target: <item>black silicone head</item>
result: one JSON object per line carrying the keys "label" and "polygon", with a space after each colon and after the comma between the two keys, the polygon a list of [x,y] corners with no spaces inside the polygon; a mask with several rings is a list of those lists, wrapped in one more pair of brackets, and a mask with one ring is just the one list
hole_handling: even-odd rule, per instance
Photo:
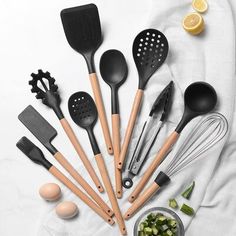
{"label": "black silicone head", "polygon": [[217,95],[215,90],[210,84],[203,82],[197,82],[190,84],[185,91],[184,97],[185,103],[185,110],[182,118],[176,129],[176,132],[180,133],[189,121],[195,117],[199,115],[202,115],[207,113],[211,111],[215,108],[217,101]]}
{"label": "black silicone head", "polygon": [[117,91],[120,86],[124,83],[127,77],[128,71],[128,69],[126,61],[124,56],[120,51],[112,49],[105,52],[103,54],[100,60],[100,72],[102,77],[107,84],[111,87],[112,93],[112,114],[118,114],[119,112],[119,108]]}
{"label": "black silicone head", "polygon": [[97,109],[95,104],[92,98],[88,93],[84,92],[76,92],[69,98],[68,105],[70,115],[74,122],[79,126],[87,130],[93,150],[93,151],[95,155],[99,153],[100,153],[95,137],[93,133],[93,128],[97,120],[98,116]]}
{"label": "black silicone head", "polygon": [[97,120],[97,115],[98,117],[96,106],[92,98],[88,93],[84,92],[76,92],[69,98],[68,105],[70,115],[74,122],[81,127],[86,129],[92,126],[93,127]]}
{"label": "black silicone head", "polygon": [[47,169],[49,170],[51,168],[52,164],[47,160],[46,160],[42,151],[26,137],[22,137],[17,143],[16,146],[30,159],[35,163],[43,166]]}
{"label": "black silicone head", "polygon": [[43,72],[42,70],[38,70],[38,74],[33,73],[31,74],[32,78],[33,79],[29,81],[29,83],[32,87],[31,91],[36,94],[36,98],[38,99],[42,99],[43,104],[44,104],[53,109],[59,119],[61,119],[64,117],[60,107],[61,100],[58,91],[58,87],[55,83],[55,78],[51,77],[49,72]]}
{"label": "black silicone head", "polygon": [[139,75],[139,89],[144,89],[149,79],[157,69],[159,69],[162,64],[163,64],[167,56],[169,48],[167,39],[166,38],[164,34],[157,30],[153,29],[146,29],[138,34],[135,39],[133,43],[133,56]]}
{"label": "black silicone head", "polygon": [[61,11],[61,18],[66,37],[68,42],[73,49],[80,53],[85,57],[88,67],[90,73],[95,72],[93,61],[93,57],[94,53],[102,42],[102,38],[100,20],[97,7],[93,4],[90,4],[81,6],[78,7],[68,8]]}

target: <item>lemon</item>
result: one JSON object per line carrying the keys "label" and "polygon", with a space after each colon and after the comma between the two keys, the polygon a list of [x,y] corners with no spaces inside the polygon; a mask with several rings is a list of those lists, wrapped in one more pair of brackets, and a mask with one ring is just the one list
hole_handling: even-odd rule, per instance
{"label": "lemon", "polygon": [[193,0],[192,2],[192,6],[197,12],[202,13],[206,12],[208,8],[208,4],[207,4],[206,0]]}
{"label": "lemon", "polygon": [[204,21],[202,16],[198,13],[194,12],[195,13],[191,13],[185,16],[183,20],[183,28],[188,32],[194,35],[200,34],[204,29]]}

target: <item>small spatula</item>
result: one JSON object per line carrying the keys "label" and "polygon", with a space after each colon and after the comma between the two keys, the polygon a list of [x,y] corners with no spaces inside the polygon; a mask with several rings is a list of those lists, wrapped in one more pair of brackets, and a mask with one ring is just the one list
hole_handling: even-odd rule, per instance
{"label": "small spatula", "polygon": [[52,140],[56,137],[57,133],[57,131],[38,113],[30,104],[18,117],[19,119],[36,138],[42,143],[55,158],[67,171],[84,189],[94,200],[103,210],[103,211],[107,213],[107,215],[112,216],[113,212],[101,198],[84,179],[73,167],[67,160],[51,143]]}
{"label": "small spatula", "polygon": [[100,20],[97,7],[93,4],[89,4],[81,6],[78,7],[68,8],[61,11],[61,16],[62,22],[67,40],[71,47],[85,58],[88,68],[90,81],[92,86],[93,91],[96,104],[97,105],[98,113],[102,128],[109,155],[113,153],[112,143],[106,116],[100,88],[96,74],[94,63],[94,54],[102,42],[102,38]]}

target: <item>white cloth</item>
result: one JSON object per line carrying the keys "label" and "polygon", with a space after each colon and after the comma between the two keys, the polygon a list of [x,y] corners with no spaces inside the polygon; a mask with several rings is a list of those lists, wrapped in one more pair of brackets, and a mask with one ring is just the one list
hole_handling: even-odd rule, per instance
{"label": "white cloth", "polygon": [[[235,235],[236,229],[233,223],[236,204],[235,199],[235,188],[233,184],[236,180],[234,170],[236,163],[234,159],[235,151],[235,123],[232,125],[234,115],[235,85],[235,25],[233,11],[229,1],[208,1],[209,5],[209,10],[203,15],[206,26],[205,32],[198,36],[191,36],[183,30],[181,22],[185,14],[193,12],[191,1],[184,0],[182,1],[158,1],[153,1],[152,10],[149,21],[151,27],[159,29],[165,33],[170,43],[170,55],[167,62],[177,89],[183,93],[184,90],[189,83],[200,80],[205,81],[213,85],[217,92],[219,100],[216,110],[227,116],[231,133],[230,138],[222,151],[223,145],[226,141],[227,137],[219,144],[216,149],[205,157],[180,173],[174,178],[173,183],[169,186],[159,195],[161,200],[169,197],[178,195],[183,188],[189,181],[196,180],[196,187],[192,196],[190,203],[197,211],[195,218],[186,217],[179,212],[177,212],[181,217],[187,230],[186,235]],[[178,106],[170,118],[175,122],[179,117],[178,111],[183,108],[182,104],[183,98],[177,93],[174,101]],[[151,203],[149,207],[155,204]]]}
{"label": "white cloth", "polygon": [[[8,236],[17,235],[59,236],[76,235],[84,236],[91,235],[105,236],[119,235],[118,226],[110,227],[44,169],[30,162],[20,151],[15,148],[15,144],[21,136],[25,135],[43,150],[47,158],[61,170],[60,166],[15,117],[30,103],[58,130],[58,137],[52,142],[83,175],[89,183],[93,184],[87,174],[53,113],[34,98],[27,83],[30,74],[40,68],[50,71],[57,81],[62,97],[62,108],[92,162],[96,167],[86,132],[80,129],[70,120],[67,108],[67,100],[72,93],[79,90],[92,91],[87,76],[87,69],[83,58],[73,51],[66,42],[59,15],[61,9],[68,7],[85,4],[91,2],[87,0],[54,1],[0,0],[1,12],[0,17],[1,35],[0,39],[1,75],[1,84],[0,103],[1,117],[0,127],[2,140],[0,162],[0,235]],[[132,235],[133,225],[139,214],[152,206],[166,206],[168,198],[178,196],[180,191],[194,179],[196,180],[196,188],[190,203],[198,211],[190,225],[191,218],[180,215],[187,229],[187,235],[228,235],[235,235],[236,230],[233,217],[236,209],[235,190],[236,178],[234,172],[236,166],[234,158],[235,152],[236,124],[231,122],[234,118],[235,76],[235,33],[234,16],[236,12],[236,6],[225,0],[209,1],[209,10],[204,16],[207,27],[206,32],[199,36],[190,36],[182,29],[181,22],[184,15],[192,11],[191,2],[186,0],[178,1],[164,0],[145,1],[140,0],[100,1],[96,0],[101,17],[104,35],[104,41],[95,56],[95,61],[97,69],[100,56],[107,49],[116,48],[122,51],[126,57],[129,67],[129,76],[127,82],[120,88],[121,132],[123,138],[137,84],[137,72],[132,57],[131,51],[133,39],[138,32],[147,27],[154,27],[164,32],[170,42],[170,52],[166,64],[151,78],[145,91],[144,101],[130,148],[132,152],[143,123],[156,96],[172,78],[175,83],[175,94],[173,107],[168,121],[163,128],[144,168],[148,165],[167,135],[171,132],[179,120],[183,111],[183,93],[188,84],[194,81],[203,80],[212,84],[220,97],[217,110],[227,116],[232,132],[229,140],[221,154],[223,140],[214,154],[193,164],[173,178],[171,184],[162,191],[135,216],[126,223],[129,235]],[[63,194],[62,200],[72,200],[78,204],[80,212],[78,217],[70,221],[63,221],[56,216],[54,209],[57,203],[45,203],[38,195],[38,187],[46,182],[58,182],[62,188]],[[102,138],[98,138],[99,143],[114,184],[113,158],[106,154],[106,149]],[[110,91],[99,75],[101,87],[108,118],[110,115]],[[124,197],[119,202],[123,213],[130,205],[127,200],[130,190],[125,190]],[[95,128],[96,137],[103,137],[98,124]],[[187,126],[179,142],[185,138]],[[151,8],[151,13],[147,25],[147,15]],[[106,194],[102,197],[108,202]],[[135,184],[140,179],[136,177]]]}

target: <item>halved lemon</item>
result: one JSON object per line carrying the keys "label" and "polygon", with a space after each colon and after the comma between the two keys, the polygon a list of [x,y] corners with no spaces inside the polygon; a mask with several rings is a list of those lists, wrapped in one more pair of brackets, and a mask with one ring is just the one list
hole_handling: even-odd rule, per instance
{"label": "halved lemon", "polygon": [[188,32],[194,35],[200,34],[204,29],[204,21],[202,16],[198,13],[194,12],[194,13],[187,14],[183,20],[182,25],[183,23],[183,28]]}
{"label": "halved lemon", "polygon": [[206,12],[208,8],[208,4],[206,0],[193,0],[192,2],[192,6],[197,12],[202,13]]}

